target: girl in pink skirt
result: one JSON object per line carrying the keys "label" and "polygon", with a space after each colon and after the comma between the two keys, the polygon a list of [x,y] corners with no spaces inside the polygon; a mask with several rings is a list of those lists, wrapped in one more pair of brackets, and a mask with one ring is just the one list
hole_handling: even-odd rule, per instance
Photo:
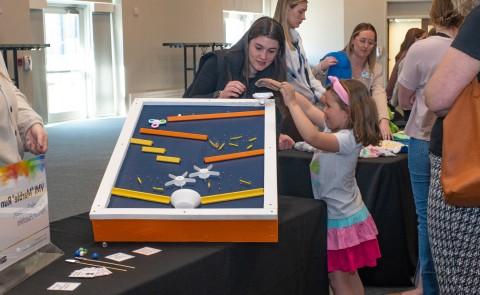
{"label": "girl in pink skirt", "polygon": [[314,198],[326,201],[328,210],[328,226],[327,251],[328,268],[330,284],[335,294],[364,294],[363,285],[356,269],[367,266],[373,267],[380,256],[376,226],[362,199],[355,177],[355,170],[359,153],[363,145],[378,145],[380,136],[375,103],[362,83],[356,80],[344,80],[340,81],[335,77],[329,77],[331,86],[322,98],[325,107],[322,111],[311,103],[304,97],[294,91],[294,87],[286,82],[262,81],[275,89],[279,89],[290,112],[297,128],[305,141],[316,148],[310,167]]}

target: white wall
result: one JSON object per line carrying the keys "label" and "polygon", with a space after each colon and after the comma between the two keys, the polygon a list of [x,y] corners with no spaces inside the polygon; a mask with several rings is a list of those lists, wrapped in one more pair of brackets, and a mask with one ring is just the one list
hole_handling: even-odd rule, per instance
{"label": "white wall", "polygon": [[431,1],[420,1],[416,2],[388,2],[387,9],[387,16],[391,18],[400,17],[409,18],[420,17],[418,18],[428,17],[431,6]]}
{"label": "white wall", "polygon": [[301,35],[308,60],[311,65],[317,64],[322,57],[328,52],[341,50],[344,46],[344,0],[338,0],[332,1],[330,0],[315,0],[309,2],[306,15],[306,19],[298,29]]}
{"label": "white wall", "polygon": [[[163,47],[162,43],[180,42],[184,43],[201,42],[224,42],[223,10],[238,10],[256,12],[262,12],[262,0],[162,0],[122,0],[123,51],[125,70],[125,92],[127,101],[130,93],[184,88],[183,65],[183,49]],[[191,49],[189,49],[189,62],[191,67]],[[189,71],[188,83],[191,83],[192,79]],[[197,55],[197,63],[200,56],[200,51]]]}
{"label": "white wall", "polygon": [[0,0],[0,8],[2,12],[0,15],[0,43],[5,44],[27,44],[32,43],[32,34],[30,26],[29,5],[29,0]]}
{"label": "white wall", "polygon": [[[326,53],[342,49],[344,45],[344,38],[343,34],[344,28],[344,0],[314,0],[308,2],[308,9],[306,15],[306,19],[298,29],[301,35],[309,63],[314,66]],[[267,8],[270,8],[271,16],[273,17],[278,0],[265,0]]]}

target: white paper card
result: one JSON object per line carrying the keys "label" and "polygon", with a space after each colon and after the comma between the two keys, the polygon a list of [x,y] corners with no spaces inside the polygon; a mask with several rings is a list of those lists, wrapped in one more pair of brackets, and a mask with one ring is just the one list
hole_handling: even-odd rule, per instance
{"label": "white paper card", "polygon": [[81,283],[65,282],[57,282],[47,288],[47,290],[51,290],[68,291],[72,291],[76,289],[77,287],[81,285]]}
{"label": "white paper card", "polygon": [[135,257],[135,256],[119,252],[105,257],[105,258],[119,262],[127,260]]}
{"label": "white paper card", "polygon": [[76,270],[72,272],[69,276],[71,278],[94,278],[96,275],[96,273],[91,271],[87,271],[83,269],[79,270]]}
{"label": "white paper card", "polygon": [[89,268],[84,268],[77,270],[73,271],[69,276],[69,277],[74,278],[92,278],[96,277],[109,275],[113,273],[106,268],[104,267],[91,267]]}
{"label": "white paper card", "polygon": [[147,256],[161,252],[163,250],[150,247],[144,247],[142,248],[131,251],[138,254],[146,255]]}

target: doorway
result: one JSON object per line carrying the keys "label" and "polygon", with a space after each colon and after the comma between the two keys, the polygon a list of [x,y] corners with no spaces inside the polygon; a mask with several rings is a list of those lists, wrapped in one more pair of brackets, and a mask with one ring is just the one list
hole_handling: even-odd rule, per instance
{"label": "doorway", "polygon": [[45,42],[51,45],[46,50],[46,67],[48,103],[48,122],[54,122],[86,118],[88,114],[89,102],[92,101],[90,60],[89,56],[91,51],[88,36],[91,35],[88,29],[88,14],[87,7],[77,6],[58,6],[54,7],[48,7],[45,11]]}
{"label": "doorway", "polygon": [[428,18],[389,18],[388,21],[388,75],[389,78],[395,64],[395,55],[399,52],[401,43],[404,41],[405,35],[410,28],[420,28],[428,32],[433,26],[429,25],[430,21]]}

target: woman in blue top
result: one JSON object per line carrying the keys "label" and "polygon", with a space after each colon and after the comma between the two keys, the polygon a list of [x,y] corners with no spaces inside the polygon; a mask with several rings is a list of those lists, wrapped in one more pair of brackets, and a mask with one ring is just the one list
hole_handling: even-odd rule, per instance
{"label": "woman in blue top", "polygon": [[[360,23],[354,29],[350,38],[349,42],[343,50],[338,52],[347,57],[351,68],[351,76],[345,76],[340,78],[352,78],[361,81],[366,86],[375,102],[377,108],[379,125],[383,139],[391,139],[392,135],[389,127],[390,119],[384,83],[383,68],[376,60],[377,33],[375,28],[372,24],[366,23]],[[330,72],[330,68],[335,67],[339,60],[332,55],[321,60],[319,64],[313,68],[317,78],[322,81],[326,81],[327,71]],[[341,71],[348,75],[348,69]]]}

